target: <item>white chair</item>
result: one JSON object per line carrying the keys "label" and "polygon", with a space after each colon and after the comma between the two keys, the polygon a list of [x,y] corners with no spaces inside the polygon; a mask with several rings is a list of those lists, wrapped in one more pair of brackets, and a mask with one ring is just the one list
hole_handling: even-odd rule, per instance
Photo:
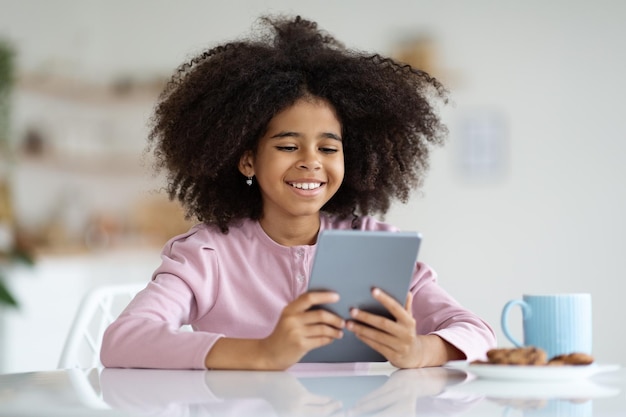
{"label": "white chair", "polygon": [[137,293],[148,284],[143,283],[135,283],[101,286],[90,290],[83,298],[79,307],[62,351],[58,367],[59,369],[78,368],[86,369],[102,367],[99,357],[103,334],[109,324],[114,321]]}

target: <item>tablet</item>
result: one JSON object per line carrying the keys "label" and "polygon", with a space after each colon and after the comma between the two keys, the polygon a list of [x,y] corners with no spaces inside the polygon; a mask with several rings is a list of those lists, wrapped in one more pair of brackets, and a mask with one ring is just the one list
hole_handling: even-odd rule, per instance
{"label": "tablet", "polygon": [[[387,310],[371,296],[371,287],[378,287],[403,304],[416,266],[417,257],[421,241],[421,235],[415,232],[368,231],[352,230],[327,230],[321,232],[318,241],[309,284],[309,291],[318,291],[329,290],[337,292],[340,296],[340,302],[315,307],[328,310],[346,319],[350,319],[349,310],[353,307],[384,316],[391,317]],[[300,362],[376,362],[387,361],[384,357],[356,338],[352,332],[345,330],[343,339],[338,339],[326,346],[310,351],[302,358]]]}

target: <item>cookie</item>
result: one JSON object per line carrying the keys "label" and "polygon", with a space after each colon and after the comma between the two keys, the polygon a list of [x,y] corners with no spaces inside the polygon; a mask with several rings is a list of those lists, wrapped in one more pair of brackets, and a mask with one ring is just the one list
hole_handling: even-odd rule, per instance
{"label": "cookie", "polygon": [[562,359],[557,357],[553,357],[555,358],[550,359],[547,364],[549,366],[562,366],[566,365],[565,361]]}
{"label": "cookie", "polygon": [[547,362],[547,356],[545,351],[539,348],[530,346],[531,347],[515,348],[506,348],[490,349],[487,353],[488,362],[492,364],[515,365],[545,365]]}
{"label": "cookie", "polygon": [[487,361],[474,361],[473,364],[490,364],[513,365],[535,365],[561,366],[570,365],[588,365],[594,362],[594,358],[589,354],[577,352],[568,354],[558,355],[548,360],[545,351],[540,348],[531,346],[520,348],[502,348],[492,349],[487,352]]}
{"label": "cookie", "polygon": [[576,352],[568,354],[558,355],[550,359],[548,363],[550,365],[588,365],[594,362],[594,358],[590,355],[585,353]]}

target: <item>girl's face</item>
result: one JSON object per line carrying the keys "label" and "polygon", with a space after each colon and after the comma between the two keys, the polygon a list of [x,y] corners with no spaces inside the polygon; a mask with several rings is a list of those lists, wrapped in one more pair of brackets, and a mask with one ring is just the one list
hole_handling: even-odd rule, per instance
{"label": "girl's face", "polygon": [[292,106],[285,109],[273,117],[268,124],[266,132],[259,142],[256,155],[245,154],[240,161],[240,171],[247,176],[255,176],[261,191],[263,202],[263,217],[267,219],[280,219],[287,220],[304,216],[318,216],[320,210],[338,190],[344,178],[344,158],[341,134],[341,125],[332,106],[325,101],[317,99],[301,99]]}

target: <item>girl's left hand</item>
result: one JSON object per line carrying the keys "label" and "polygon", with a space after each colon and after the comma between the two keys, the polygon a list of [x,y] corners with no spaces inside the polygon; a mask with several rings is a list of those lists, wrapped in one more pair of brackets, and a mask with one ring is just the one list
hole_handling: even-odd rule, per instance
{"label": "girl's left hand", "polygon": [[412,315],[412,294],[408,292],[404,307],[391,297],[378,288],[374,288],[371,295],[386,308],[396,320],[394,321],[385,317],[354,308],[349,312],[354,320],[347,321],[346,328],[351,331],[362,341],[383,355],[393,365],[399,368],[414,368],[426,365],[423,361],[425,347],[422,338],[428,336],[417,336],[416,331],[416,322]]}

